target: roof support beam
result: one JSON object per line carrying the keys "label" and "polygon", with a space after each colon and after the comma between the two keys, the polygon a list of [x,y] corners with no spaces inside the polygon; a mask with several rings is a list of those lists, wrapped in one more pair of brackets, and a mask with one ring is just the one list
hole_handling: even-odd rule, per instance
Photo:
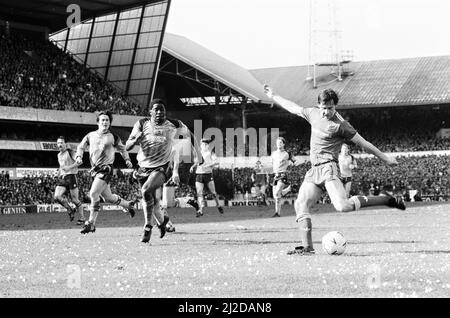
{"label": "roof support beam", "polygon": [[65,41],[64,48],[64,52],[67,53],[67,45],[69,40],[69,36],[71,28],[69,28],[71,27],[67,28],[66,40]]}
{"label": "roof support beam", "polygon": [[159,67],[159,71],[162,71],[169,67],[169,66],[173,64],[175,65],[176,61],[176,59],[174,58],[172,58],[163,65]]}
{"label": "roof support beam", "polygon": [[204,101],[206,105],[210,106],[211,105],[208,100],[205,99],[204,95],[199,92],[190,82],[189,80],[183,77],[183,79],[188,86]]}
{"label": "roof support beam", "polygon": [[126,88],[125,93],[127,97],[129,95],[130,83],[134,66],[137,48],[140,37],[143,19],[144,16],[145,6],[142,6],[141,15],[139,21],[139,22],[134,48],[132,54],[132,60],[131,58],[130,68],[126,85]]}
{"label": "roof support beam", "polygon": [[106,80],[108,80],[108,75],[110,67],[111,61],[112,52],[114,45],[116,37],[117,30],[119,19],[119,17],[121,12],[120,10],[117,14],[113,32],[110,49],[109,51],[107,63],[104,78]]}
{"label": "roof support beam", "polygon": [[85,58],[84,63],[85,68],[87,65],[88,58],[90,47],[91,42],[93,34],[93,32],[95,24],[95,18],[96,20],[95,16],[92,20],[91,28],[87,46]]}
{"label": "roof support beam", "polygon": [[[160,35],[160,39],[156,58],[155,65],[153,72],[152,81],[150,88],[150,91],[148,95],[148,99],[146,105],[149,106],[153,98],[153,94],[156,87],[156,82],[158,74],[160,61],[162,56],[162,52],[163,40],[166,27],[168,18],[168,13],[170,9],[171,0],[167,0],[167,4],[166,11],[164,17],[164,21]],[[146,6],[144,4],[143,8],[143,12]]]}

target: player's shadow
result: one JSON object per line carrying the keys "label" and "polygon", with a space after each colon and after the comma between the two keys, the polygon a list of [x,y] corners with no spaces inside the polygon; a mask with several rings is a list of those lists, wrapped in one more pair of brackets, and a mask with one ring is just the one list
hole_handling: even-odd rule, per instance
{"label": "player's shadow", "polygon": [[[220,223],[234,221],[236,222],[250,220],[271,218],[273,211],[273,207],[251,207],[250,211],[248,207],[225,207],[225,214],[219,214],[216,208],[209,207],[204,210],[204,216],[197,218],[195,216],[195,210],[190,208],[177,208],[169,209],[169,215],[178,231],[178,225],[185,224]],[[69,222],[67,213],[35,213],[31,214],[0,215],[0,231],[48,230],[82,229],[76,225],[76,222]],[[143,220],[143,214],[142,210],[138,210],[134,218],[129,218],[128,214],[118,211],[100,211],[97,222],[98,228],[110,228],[121,227],[125,228],[132,227],[141,227]],[[289,210],[286,209],[281,219],[288,217],[292,218],[294,214],[293,209]],[[89,212],[85,210],[85,216],[89,216]],[[234,228],[233,231],[242,231],[238,228]],[[270,220],[280,220],[280,218]]]}
{"label": "player's shadow", "polygon": [[[380,256],[388,254],[416,253],[421,254],[431,254],[446,253],[450,253],[450,251],[413,251],[410,250],[406,251],[391,251],[369,252],[346,252],[344,255],[348,257],[361,257]],[[406,240],[386,240],[382,241],[349,241],[348,244],[351,245],[357,245],[378,244],[410,244],[425,243],[424,241]]]}
{"label": "player's shadow", "polygon": [[353,245],[357,245],[376,244],[409,244],[424,243],[424,241],[406,240],[385,240],[381,241],[349,241],[348,243]]}
{"label": "player's shadow", "polygon": [[350,257],[367,257],[380,256],[404,254],[417,254],[419,255],[424,254],[429,255],[446,254],[450,254],[450,250],[427,250],[429,251],[423,250],[417,251],[394,251],[388,252],[384,251],[376,252],[371,252],[359,253],[347,252],[343,254],[343,256]]}
{"label": "player's shadow", "polygon": [[[388,254],[410,254],[429,255],[446,254],[450,254],[450,250],[426,250],[420,249],[422,250],[405,250],[391,251],[369,252],[355,252],[345,253],[345,256],[352,257],[359,257],[376,256],[380,256]],[[419,243],[425,243],[422,241],[381,241],[377,242],[370,242],[373,243],[387,243],[392,244],[392,243],[396,244]],[[362,244],[366,244],[369,242],[350,242],[349,244],[355,245],[356,243]]]}
{"label": "player's shadow", "polygon": [[234,234],[238,233],[242,234],[263,233],[273,233],[288,232],[292,232],[293,230],[292,228],[288,228],[266,229],[248,229],[230,228],[230,230],[214,231],[192,231],[186,232],[177,230],[174,234],[175,235],[186,235],[201,236],[205,235],[207,236],[211,235],[224,234]]}
{"label": "player's shadow", "polygon": [[425,254],[429,255],[440,254],[450,254],[450,250],[417,250],[415,251],[402,251],[402,253],[411,254]]}
{"label": "player's shadow", "polygon": [[260,240],[215,240],[211,242],[211,245],[256,245],[277,244],[294,244],[299,242],[293,241],[280,241]]}

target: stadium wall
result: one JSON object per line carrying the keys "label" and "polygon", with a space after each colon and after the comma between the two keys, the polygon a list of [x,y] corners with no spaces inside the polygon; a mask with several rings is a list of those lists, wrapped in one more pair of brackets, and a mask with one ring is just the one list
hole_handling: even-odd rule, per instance
{"label": "stadium wall", "polygon": [[[96,114],[92,113],[67,111],[52,110],[29,108],[20,108],[16,107],[0,106],[0,120],[10,120],[34,122],[61,123],[80,125],[95,125],[96,121]],[[144,118],[141,116],[119,115],[115,115],[113,121],[113,126],[126,127],[133,127],[137,120]]]}
{"label": "stadium wall", "polygon": [[[29,141],[7,140],[0,140],[0,150],[16,150],[39,151],[59,151],[57,147],[57,142],[41,141]],[[79,143],[67,143],[72,149],[76,149]],[[137,153],[138,148],[136,147],[127,152],[131,153]]]}
{"label": "stadium wall", "polygon": [[[33,122],[62,123],[80,125],[95,125],[96,121],[96,113],[78,112],[71,111],[53,110],[30,108],[25,108],[4,106],[0,106],[0,120],[9,120]],[[168,117],[182,120],[184,123],[193,125],[194,119],[198,119],[199,113],[198,111],[172,111],[168,110],[167,115]],[[113,113],[113,126],[126,127],[132,127],[140,119],[145,117],[142,116],[120,115],[114,114]]]}

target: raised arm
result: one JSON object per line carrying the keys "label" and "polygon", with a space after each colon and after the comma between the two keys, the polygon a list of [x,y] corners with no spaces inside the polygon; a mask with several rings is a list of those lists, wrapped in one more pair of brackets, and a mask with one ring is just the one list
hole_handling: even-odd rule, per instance
{"label": "raised arm", "polygon": [[398,163],[396,159],[388,156],[382,152],[375,146],[371,143],[366,140],[360,135],[357,132],[356,135],[350,140],[353,142],[358,145],[369,153],[374,155],[379,158],[387,164],[390,165],[397,165]]}
{"label": "raised arm", "polygon": [[295,103],[278,95],[274,93],[272,88],[266,84],[264,86],[264,91],[267,96],[272,99],[280,106],[291,113],[304,117],[303,112],[303,107],[298,105]]}

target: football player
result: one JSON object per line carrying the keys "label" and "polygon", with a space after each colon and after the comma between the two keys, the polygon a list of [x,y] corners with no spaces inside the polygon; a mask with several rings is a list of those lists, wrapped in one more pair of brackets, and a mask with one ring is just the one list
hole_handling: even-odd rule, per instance
{"label": "football player", "polygon": [[[150,109],[150,116],[137,121],[126,143],[126,149],[130,150],[136,145],[140,146],[137,157],[139,167],[134,175],[141,185],[143,212],[144,210],[144,232],[140,242],[149,243],[153,226],[151,220],[153,214],[158,223],[158,227],[161,233],[160,238],[164,237],[166,230],[166,226],[170,219],[160,207],[161,193],[160,195],[162,185],[169,180],[176,184],[180,182],[178,167],[174,167],[171,177],[169,175],[169,166],[172,159],[172,150],[174,143],[174,139],[180,136],[190,138],[192,135],[186,125],[179,120],[166,118],[166,105],[164,101],[160,99],[153,99],[149,107]],[[197,152],[194,150],[194,163],[197,159]]]}
{"label": "football player", "polygon": [[135,202],[125,200],[118,195],[111,192],[110,183],[113,173],[113,165],[115,157],[115,149],[118,150],[124,159],[128,168],[132,168],[133,166],[128,153],[125,149],[120,137],[110,132],[110,128],[113,118],[112,114],[108,111],[100,111],[97,116],[97,121],[98,129],[87,134],[78,146],[76,156],[76,162],[81,165],[84,151],[88,146],[90,157],[92,182],[89,194],[91,199],[89,220],[85,224],[81,232],[83,234],[96,231],[96,222],[100,208],[100,196],[107,202],[123,207],[133,218],[135,214]]}
{"label": "football player", "polygon": [[[77,221],[77,225],[83,225],[85,221],[83,206],[79,199],[79,194],[77,182],[77,176],[79,164],[74,160],[75,152],[67,146],[64,136],[60,136],[57,140],[57,146],[59,150],[57,157],[59,165],[58,174],[59,176],[56,188],[54,194],[54,199],[64,207],[67,209],[71,223],[74,219],[75,213],[78,209],[81,218]],[[68,198],[64,193],[70,192],[70,197],[76,208],[72,208],[69,203]]]}
{"label": "football player", "polygon": [[280,106],[290,112],[307,120],[311,124],[310,153],[311,169],[307,172],[300,188],[298,196],[295,202],[296,220],[298,224],[302,244],[287,254],[314,254],[312,236],[311,207],[318,201],[324,186],[336,210],[340,212],[345,212],[358,210],[363,207],[384,205],[398,209],[405,210],[405,205],[401,196],[395,197],[387,194],[383,196],[355,196],[348,198],[340,177],[338,166],[338,157],[342,144],[350,142],[357,145],[379,158],[388,165],[394,166],[398,164],[396,159],[388,156],[362,137],[336,110],[339,98],[335,91],[328,89],[321,92],[318,96],[317,106],[305,108],[274,93],[271,87],[264,85],[264,90],[267,96]]}

